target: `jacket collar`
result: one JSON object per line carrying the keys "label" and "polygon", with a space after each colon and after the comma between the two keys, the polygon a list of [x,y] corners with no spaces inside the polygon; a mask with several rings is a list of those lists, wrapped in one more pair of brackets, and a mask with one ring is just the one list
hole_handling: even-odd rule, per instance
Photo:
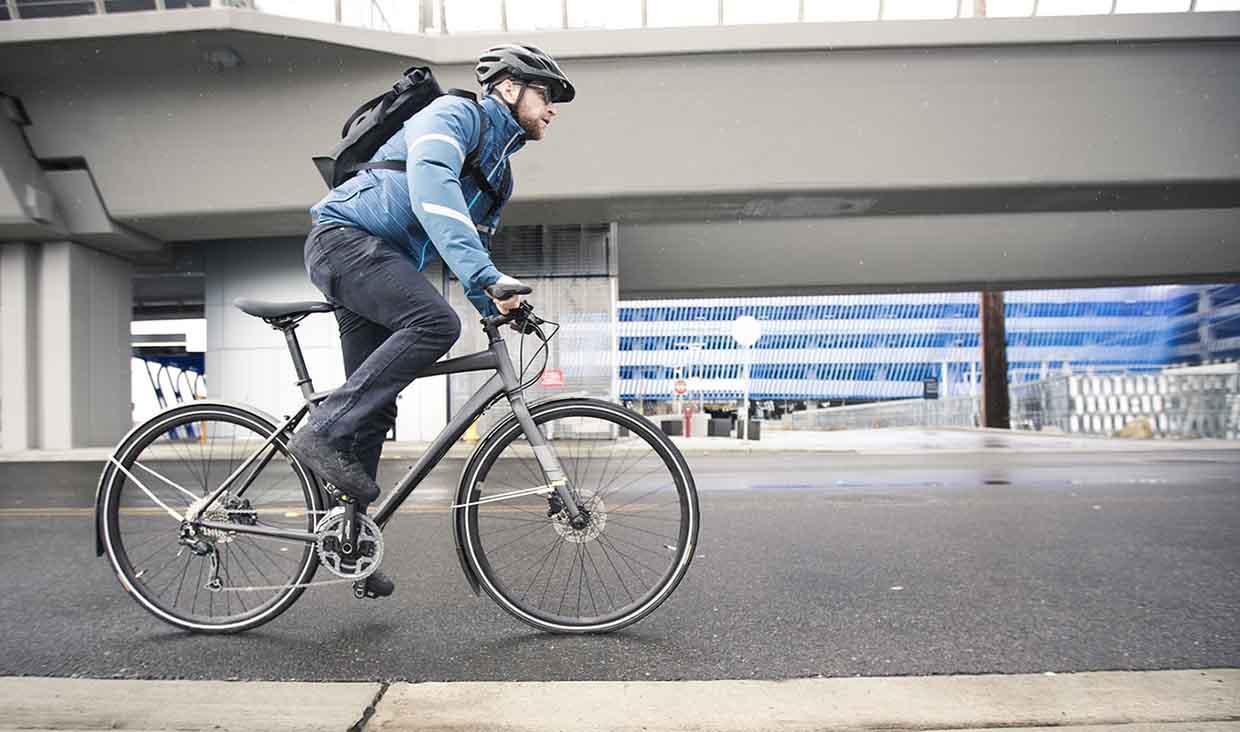
{"label": "jacket collar", "polygon": [[493,138],[503,154],[511,155],[523,147],[526,139],[525,133],[506,105],[488,95],[481,103],[491,125],[497,135]]}

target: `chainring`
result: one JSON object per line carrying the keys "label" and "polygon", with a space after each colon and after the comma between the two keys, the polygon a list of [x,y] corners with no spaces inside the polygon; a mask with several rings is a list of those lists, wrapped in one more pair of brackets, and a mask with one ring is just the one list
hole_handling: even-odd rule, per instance
{"label": "chainring", "polygon": [[346,508],[338,507],[329,512],[316,526],[316,550],[320,563],[338,577],[351,580],[362,580],[374,573],[380,565],[383,554],[382,532],[370,517],[360,514],[356,516],[357,530],[354,540],[355,548],[352,554],[346,555],[341,551],[339,537],[345,521]]}

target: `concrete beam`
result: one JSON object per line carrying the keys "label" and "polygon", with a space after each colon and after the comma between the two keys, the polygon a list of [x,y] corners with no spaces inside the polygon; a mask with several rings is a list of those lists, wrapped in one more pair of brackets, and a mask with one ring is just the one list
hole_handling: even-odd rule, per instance
{"label": "concrete beam", "polygon": [[46,171],[45,176],[49,189],[63,215],[64,223],[70,239],[99,250],[123,256],[160,250],[163,245],[161,241],[117,223],[111,219],[89,171],[84,169]]}
{"label": "concrete beam", "polygon": [[[565,57],[582,94],[557,117],[547,142],[528,146],[515,160],[518,186],[506,223],[616,221],[629,229],[621,256],[625,297],[648,293],[902,287],[923,288],[1215,277],[1240,272],[1230,251],[1240,192],[1240,12],[1132,16],[577,32],[528,36]],[[114,220],[155,239],[180,241],[301,235],[309,226],[307,210],[324,192],[308,157],[329,147],[344,116],[419,54],[433,62],[444,86],[471,86],[471,56],[490,36],[402,36],[240,11],[189,11],[10,23],[27,35],[0,45],[0,82],[28,103],[31,147],[44,159],[86,158]],[[782,256],[755,256],[734,234],[748,226]],[[209,60],[220,47],[234,51],[242,64],[225,69]],[[673,223],[676,250],[659,259],[670,240],[657,230]],[[1185,221],[1183,236],[1159,222]]]}
{"label": "concrete beam", "polygon": [[1105,212],[873,217],[622,225],[619,232],[621,298],[626,299],[739,295],[798,295],[864,292],[1045,288],[1151,282],[1215,282],[1240,280],[1240,209],[1146,212]]}
{"label": "concrete beam", "polygon": [[[1108,42],[1204,41],[1234,38],[1240,31],[1240,13],[1200,12],[1058,17],[802,23],[607,30],[536,31],[519,33],[521,41],[542,47],[560,59],[659,56],[730,52],[775,52],[812,49],[933,48],[969,46],[1065,44]],[[423,60],[433,64],[473,63],[481,49],[511,40],[518,34],[478,33],[447,35],[390,32],[241,9],[212,8],[178,10],[174,12],[137,12],[38,19],[0,25],[0,44],[26,43],[212,31],[236,31],[307,40]]]}
{"label": "concrete beam", "polygon": [[29,119],[16,99],[0,93],[0,240],[32,241],[65,236],[66,229],[40,165],[34,157],[23,131],[29,124]]}

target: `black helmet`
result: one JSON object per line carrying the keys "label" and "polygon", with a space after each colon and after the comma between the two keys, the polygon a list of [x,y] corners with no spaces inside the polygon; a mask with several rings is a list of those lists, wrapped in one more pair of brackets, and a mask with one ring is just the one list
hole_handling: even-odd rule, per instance
{"label": "black helmet", "polygon": [[551,56],[536,47],[513,44],[503,44],[489,49],[481,54],[476,69],[476,74],[479,84],[485,89],[509,76],[523,82],[544,83],[549,87],[552,103],[568,103],[575,97],[575,88]]}

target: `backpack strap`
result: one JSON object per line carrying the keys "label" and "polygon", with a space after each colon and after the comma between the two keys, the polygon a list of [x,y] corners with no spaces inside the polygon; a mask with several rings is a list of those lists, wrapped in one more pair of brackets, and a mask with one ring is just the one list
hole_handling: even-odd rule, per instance
{"label": "backpack strap", "polygon": [[[478,142],[465,158],[462,167],[462,174],[471,176],[480,188],[491,198],[492,204],[485,218],[491,219],[500,207],[501,192],[488,181],[481,162],[481,153],[490,125],[489,120],[476,95],[468,91],[454,88],[447,91],[447,94],[470,100],[478,112],[480,124]],[[407,169],[407,160],[385,160],[357,164],[349,168],[350,174],[365,170],[390,170],[404,173]],[[382,95],[363,106],[354,117],[374,106],[382,99]],[[352,124],[352,117],[346,127]]]}
{"label": "backpack strap", "polygon": [[490,125],[487,115],[481,104],[473,92],[455,88],[447,90],[447,94],[467,99],[473,103],[478,113],[480,125],[478,143],[466,158],[462,167],[462,173],[470,175],[481,189],[491,198],[492,203],[486,215],[485,220],[492,218],[499,208],[501,196],[500,191],[490,183],[481,163],[481,153]]}

